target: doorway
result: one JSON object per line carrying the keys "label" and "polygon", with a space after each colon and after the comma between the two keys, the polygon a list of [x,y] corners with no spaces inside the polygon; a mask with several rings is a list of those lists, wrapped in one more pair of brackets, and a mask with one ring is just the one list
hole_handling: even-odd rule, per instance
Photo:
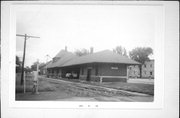
{"label": "doorway", "polygon": [[90,81],[91,75],[91,69],[88,69],[87,72],[87,79],[85,80]]}

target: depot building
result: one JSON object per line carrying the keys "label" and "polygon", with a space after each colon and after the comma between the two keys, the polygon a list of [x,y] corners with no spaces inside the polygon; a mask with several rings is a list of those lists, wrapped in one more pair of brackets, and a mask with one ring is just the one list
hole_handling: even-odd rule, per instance
{"label": "depot building", "polygon": [[83,56],[77,56],[73,53],[69,52],[65,49],[66,50],[61,50],[52,60],[52,61],[48,63],[47,68],[47,75],[48,77],[57,78],[65,78],[69,77],[70,74],[72,78],[77,79],[88,81],[101,82],[126,82],[128,78],[128,66],[131,65],[137,65],[141,64],[137,62],[128,58],[129,57],[122,56],[113,52],[114,51],[106,50],[94,53],[92,51],[90,54]]}

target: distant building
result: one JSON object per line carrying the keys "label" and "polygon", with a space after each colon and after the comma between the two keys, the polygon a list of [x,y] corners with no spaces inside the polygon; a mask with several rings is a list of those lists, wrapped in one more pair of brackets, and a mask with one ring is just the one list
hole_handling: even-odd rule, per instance
{"label": "distant building", "polygon": [[[142,78],[154,78],[154,60],[148,60],[150,61],[146,61],[142,66],[142,72],[141,75],[142,73]],[[140,71],[139,66],[135,65],[136,66],[131,65],[130,67],[129,65],[129,77],[135,78],[139,78],[140,76]]]}
{"label": "distant building", "polygon": [[82,80],[87,81],[106,82],[110,82],[119,81],[126,82],[128,77],[127,69],[129,65],[137,65],[141,64],[137,62],[128,58],[115,53],[109,50],[105,50],[100,52],[94,53],[93,52],[87,55],[81,56],[77,56],[72,53],[65,50],[61,50],[53,59],[51,64],[49,64],[47,68],[48,70],[48,76],[55,78],[65,78],[68,74],[68,78],[70,74],[77,76],[71,76],[73,77]]}
{"label": "distant building", "polygon": [[132,78],[139,78],[140,76],[139,66],[137,65],[134,66],[132,65],[130,66],[129,66],[128,70],[129,68],[129,77]]}
{"label": "distant building", "polygon": [[154,78],[154,60],[149,60],[151,61],[146,61],[145,64],[142,65],[142,77],[147,78],[152,77],[150,78]]}
{"label": "distant building", "polygon": [[48,61],[48,62],[42,65],[39,65],[39,70],[41,75],[46,75],[47,73],[47,68],[49,64],[51,64],[52,61]]}

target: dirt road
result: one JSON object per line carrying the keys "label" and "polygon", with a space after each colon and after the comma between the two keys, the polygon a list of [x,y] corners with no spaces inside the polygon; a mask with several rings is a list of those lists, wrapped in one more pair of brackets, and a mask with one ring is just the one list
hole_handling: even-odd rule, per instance
{"label": "dirt road", "polygon": [[111,102],[117,101],[117,102],[121,101],[134,102],[132,101],[139,102],[152,102],[154,97],[149,95],[137,93],[119,90],[93,85],[91,85],[83,83],[72,82],[61,80],[54,79],[48,78],[43,78],[43,81],[45,81],[49,83],[56,88],[54,91],[43,92],[39,92],[41,93],[37,95],[32,94],[29,92],[25,94],[18,93],[16,96],[16,99],[19,100],[48,100],[69,101],[113,101]]}

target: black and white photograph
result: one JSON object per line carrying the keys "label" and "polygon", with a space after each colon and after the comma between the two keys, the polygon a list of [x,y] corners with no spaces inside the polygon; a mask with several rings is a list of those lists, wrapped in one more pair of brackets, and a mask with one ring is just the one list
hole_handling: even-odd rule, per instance
{"label": "black and white photograph", "polygon": [[153,102],[154,98],[154,80],[156,79],[154,76],[154,45],[156,25],[157,20],[155,14],[148,8],[134,7],[128,8],[121,6],[98,6],[86,5],[88,6],[79,5],[71,7],[66,5],[64,6],[50,6],[46,7],[42,6],[37,7],[35,6],[24,8],[16,12],[16,101],[23,100],[40,100],[77,101],[105,101],[128,102]]}
{"label": "black and white photograph", "polygon": [[180,114],[177,109],[179,98],[178,82],[179,66],[178,67],[179,51],[179,19],[178,21],[179,6],[178,2],[153,1],[149,2],[137,1],[66,1],[22,1],[6,2],[4,1],[2,5],[2,24],[1,59],[1,96],[2,116],[10,118],[16,117],[21,118],[25,117],[30,118],[34,117],[43,118],[56,117],[54,118],[65,117],[74,117],[83,118],[87,116],[97,118],[102,117],[106,118],[123,117],[127,118],[142,117],[155,118],[160,117],[175,118]]}

